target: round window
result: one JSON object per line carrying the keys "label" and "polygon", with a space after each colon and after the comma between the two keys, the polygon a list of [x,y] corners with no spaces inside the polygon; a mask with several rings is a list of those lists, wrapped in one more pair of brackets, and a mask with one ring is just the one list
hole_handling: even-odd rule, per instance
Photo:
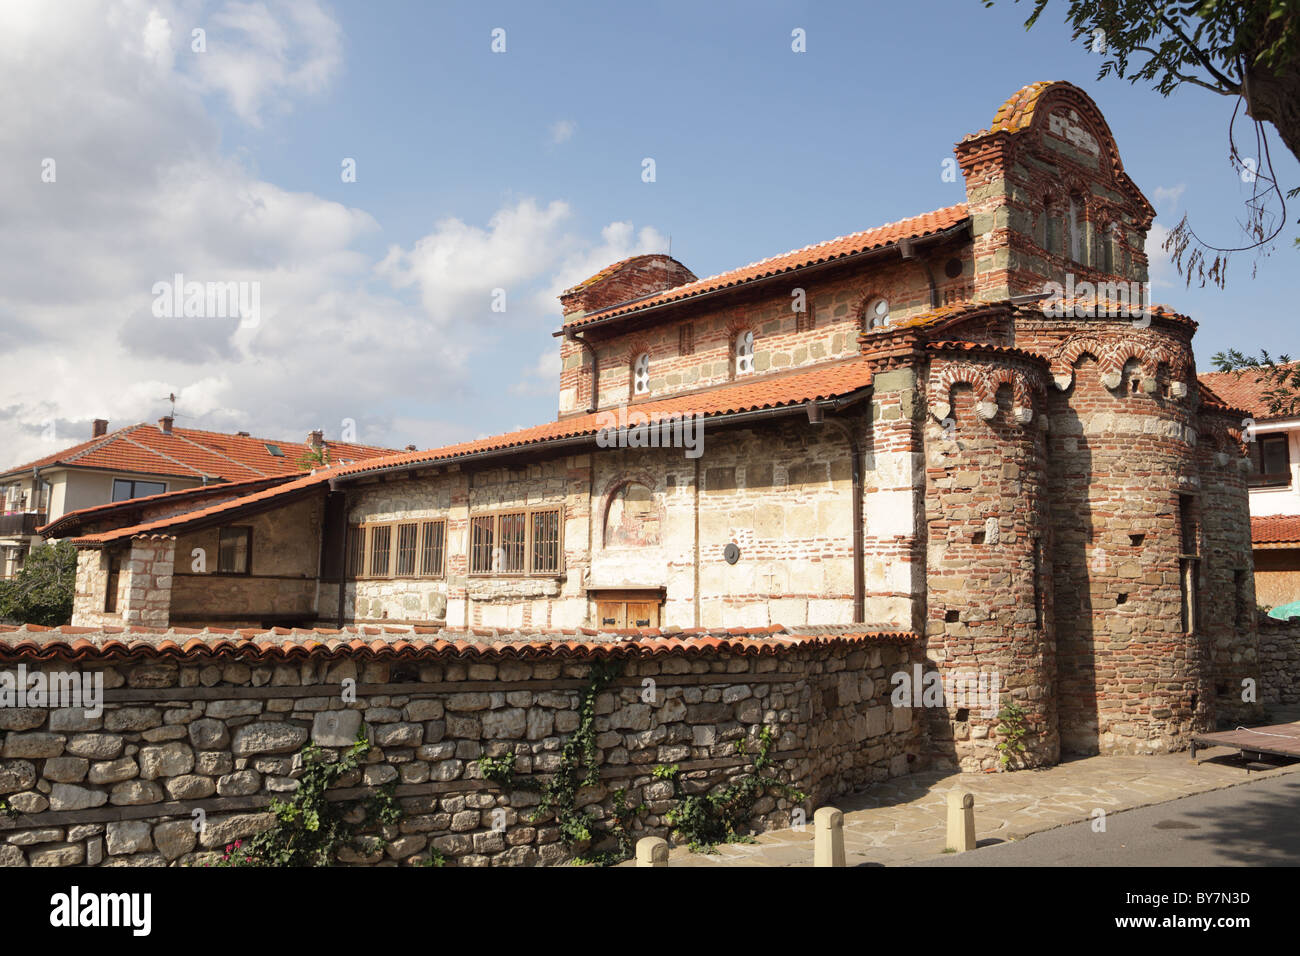
{"label": "round window", "polygon": [[753,331],[745,331],[737,336],[735,351],[735,369],[737,374],[744,374],[753,371]]}
{"label": "round window", "polygon": [[649,393],[649,357],[646,352],[637,357],[634,363],[633,370],[634,394],[640,394]]}
{"label": "round window", "polygon": [[868,330],[882,328],[888,323],[889,313],[889,305],[886,298],[876,298],[869,303],[866,313]]}

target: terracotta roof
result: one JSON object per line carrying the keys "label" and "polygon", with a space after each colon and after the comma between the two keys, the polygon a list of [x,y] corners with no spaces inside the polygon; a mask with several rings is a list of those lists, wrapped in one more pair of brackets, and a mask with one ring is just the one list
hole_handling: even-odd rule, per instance
{"label": "terracotta roof", "polygon": [[105,518],[117,512],[135,511],[145,507],[166,506],[208,498],[226,496],[240,497],[261,489],[285,483],[294,477],[286,474],[233,481],[225,481],[93,506],[66,513],[52,522],[37,529],[38,533],[47,536],[63,531],[74,530],[86,521]]}
{"label": "terracotta roof", "polygon": [[1252,542],[1257,545],[1295,544],[1300,546],[1300,516],[1280,515],[1276,516],[1251,516]]}
{"label": "terracotta roof", "polygon": [[[606,409],[496,436],[433,449],[374,458],[356,464],[320,470],[254,494],[176,516],[73,539],[75,544],[100,545],[140,534],[176,528],[284,495],[289,495],[334,479],[358,476],[381,470],[423,464],[436,465],[467,457],[544,444],[553,441],[590,436],[619,426],[619,409]],[[709,418],[735,413],[802,405],[809,401],[837,398],[869,387],[873,376],[867,361],[856,358],[848,361],[823,365],[797,372],[755,376],[734,384],[625,406],[628,416],[642,415],[646,424],[689,414]]]}
{"label": "terracotta roof", "polygon": [[[0,473],[0,477],[29,472],[34,468],[58,466],[101,469],[138,474],[192,478],[220,478],[235,480],[299,473],[298,459],[311,450],[308,442],[290,442],[175,427],[167,435],[155,424],[138,423],[108,433]],[[326,440],[332,463],[351,462],[391,454],[394,450]],[[279,446],[284,455],[275,456],[267,445]]]}
{"label": "terracotta roof", "polygon": [[598,320],[631,313],[653,306],[676,301],[765,278],[897,243],[902,240],[919,238],[943,231],[964,222],[968,217],[966,204],[960,203],[955,205],[863,231],[840,237],[762,260],[727,272],[704,278],[653,295],[567,320],[565,325],[570,328],[583,326]]}
{"label": "terracotta roof", "polygon": [[[1246,370],[1239,374],[1235,372],[1212,372],[1199,375],[1199,381],[1225,404],[1245,410],[1258,421],[1279,420],[1298,417],[1294,414],[1275,414],[1270,411],[1268,401],[1264,394],[1271,387],[1256,370]],[[1291,369],[1300,363],[1293,362],[1280,368]]]}
{"label": "terracotta roof", "polygon": [[1040,81],[1023,86],[997,109],[989,131],[998,131],[1017,132],[1028,128],[1032,123],[1035,109],[1040,95],[1049,88],[1057,84],[1053,81]]}
{"label": "terracotta roof", "polygon": [[502,659],[541,659],[559,657],[574,659],[653,657],[672,655],[694,656],[721,651],[746,655],[771,655],[793,647],[835,644],[908,644],[919,640],[917,633],[895,630],[874,630],[851,625],[833,629],[767,628],[688,629],[600,631],[592,629],[505,631],[481,628],[453,632],[432,627],[353,626],[340,629],[286,629],[255,630],[44,627],[29,625],[20,627],[0,626],[0,660],[55,660],[106,661],[167,659],[181,661],[218,657],[234,657],[268,663],[351,657],[373,660]]}

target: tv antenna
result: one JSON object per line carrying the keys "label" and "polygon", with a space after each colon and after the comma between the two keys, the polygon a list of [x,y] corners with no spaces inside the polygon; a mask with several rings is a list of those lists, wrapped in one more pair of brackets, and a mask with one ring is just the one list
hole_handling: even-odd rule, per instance
{"label": "tv antenna", "polygon": [[169,393],[169,395],[161,398],[160,400],[169,402],[171,407],[170,410],[170,417],[189,417],[182,414],[178,414],[175,409],[176,401],[177,399],[175,393]]}

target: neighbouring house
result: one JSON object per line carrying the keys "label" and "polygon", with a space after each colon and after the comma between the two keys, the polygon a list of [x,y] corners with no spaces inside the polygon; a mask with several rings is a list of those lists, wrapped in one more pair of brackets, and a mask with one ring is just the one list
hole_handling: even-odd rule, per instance
{"label": "neighbouring house", "polygon": [[[701,279],[669,255],[640,255],[614,264],[563,293],[557,418],[507,435],[336,467],[220,501],[187,501],[179,514],[87,515],[73,542],[80,548],[74,624],[89,626],[428,625],[454,633],[483,628],[645,635],[731,628],[862,630],[914,636],[930,673],[979,685],[1024,707],[1031,764],[1055,763],[1062,752],[1147,753],[1185,748],[1193,731],[1258,715],[1242,698],[1243,680],[1265,681],[1258,655],[1242,411],[1198,385],[1192,344],[1196,322],[1145,299],[1146,239],[1155,212],[1125,171],[1105,120],[1091,98],[1069,83],[1036,83],[1015,93],[983,129],[956,144],[965,201]],[[997,709],[947,699],[927,716],[929,749],[971,770],[996,766]],[[854,682],[818,694],[866,695]]]}
{"label": "neighbouring house", "polygon": [[[22,566],[33,544],[44,536],[62,538],[60,519],[68,514],[103,505],[225,483],[243,487],[243,483],[282,479],[303,473],[302,459],[311,455],[339,465],[391,454],[394,450],[325,440],[321,431],[312,432],[305,443],[254,438],[244,431],[233,435],[174,426],[174,418],[165,416],[155,425],[139,423],[109,432],[106,419],[94,420],[90,439],[0,473],[0,577],[12,577]],[[135,514],[129,507],[114,513],[125,515]],[[211,500],[205,491],[198,500]]]}
{"label": "neighbouring house", "polygon": [[1241,423],[1247,443],[1251,465],[1248,479],[1253,548],[1256,597],[1261,605],[1273,607],[1300,601],[1300,415],[1273,413],[1265,393],[1271,388],[1258,371],[1248,370],[1241,373],[1208,373],[1200,376],[1200,381],[1225,402],[1246,411],[1248,417]]}

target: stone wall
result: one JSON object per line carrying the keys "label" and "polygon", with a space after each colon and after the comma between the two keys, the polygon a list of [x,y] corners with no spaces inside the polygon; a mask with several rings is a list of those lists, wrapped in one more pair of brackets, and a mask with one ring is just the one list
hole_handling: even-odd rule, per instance
{"label": "stone wall", "polygon": [[1300,621],[1283,622],[1261,615],[1258,622],[1259,632],[1260,702],[1265,705],[1291,705],[1300,704]]}
{"label": "stone wall", "polygon": [[[103,633],[24,629],[1,636],[0,668],[103,673],[107,704],[99,717],[80,710],[0,709],[0,794],[19,815],[0,815],[0,863],[11,865],[185,865],[271,824],[268,802],[292,794],[301,765],[294,757],[309,741],[339,753],[364,725],[374,745],[363,773],[342,781],[338,796],[356,796],[390,781],[405,814],[380,854],[348,853],[345,863],[420,863],[433,848],[461,866],[558,864],[569,858],[553,819],[530,820],[539,795],[527,790],[506,791],[480,774],[477,758],[514,753],[516,774],[539,777],[557,769],[563,740],[579,725],[578,702],[593,659],[622,660],[624,671],[594,702],[601,786],[582,791],[581,801],[606,818],[617,788],[648,807],[635,826],[635,836],[665,834],[672,785],[651,775],[657,764],[679,764],[687,793],[726,784],[752,759],[737,753],[736,742],[746,740],[751,755],[763,725],[775,731],[772,773],[809,793],[804,813],[834,796],[919,768],[921,721],[890,705],[891,676],[918,661],[913,635],[697,634],[687,640],[601,641],[595,634],[470,634],[455,645],[426,643],[420,634],[370,628],[348,634],[283,630],[275,633],[157,632],[125,636],[153,644],[103,649]],[[768,794],[755,805],[754,828],[798,823],[789,801]],[[191,826],[197,809],[206,816],[201,833]],[[574,638],[592,642],[578,646],[546,642]],[[355,699],[344,699],[348,681],[355,681]]]}

